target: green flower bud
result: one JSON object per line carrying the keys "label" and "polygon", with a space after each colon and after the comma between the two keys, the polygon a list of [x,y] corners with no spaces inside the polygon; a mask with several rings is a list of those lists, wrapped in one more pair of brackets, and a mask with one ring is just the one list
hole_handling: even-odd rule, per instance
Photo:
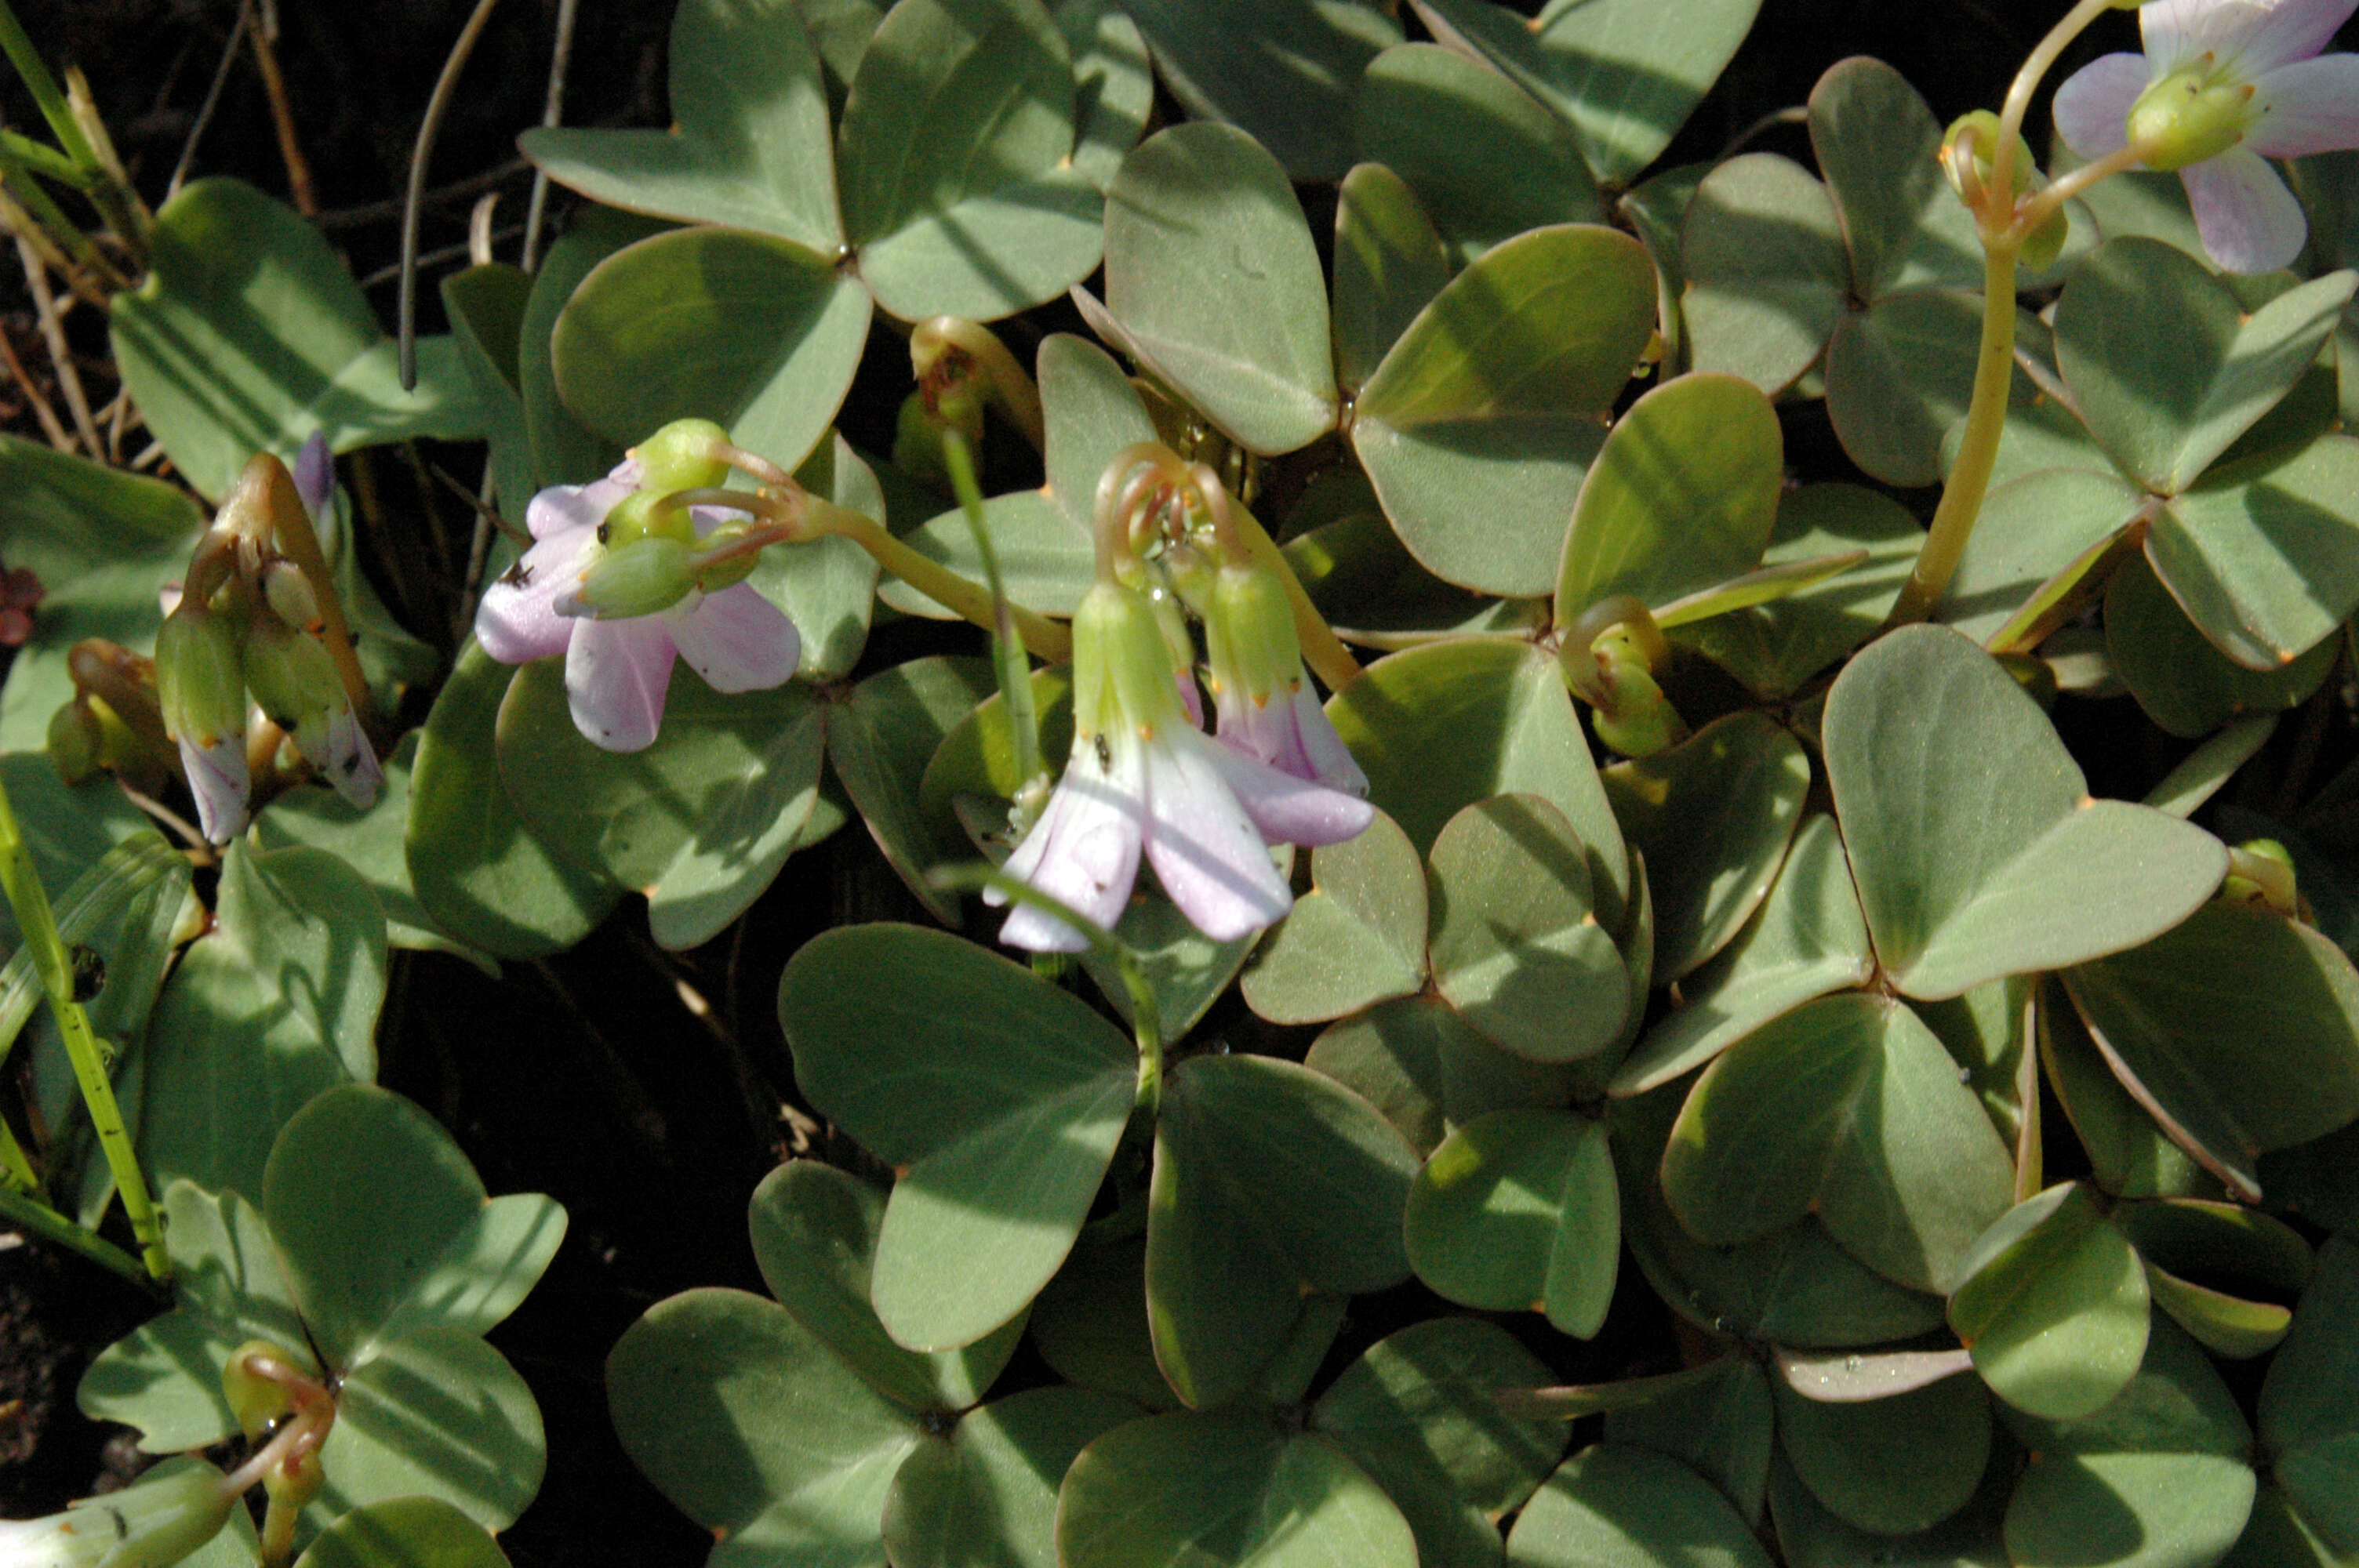
{"label": "green flower bud", "polygon": [[679,419],[667,425],[632,450],[643,470],[645,491],[659,495],[683,490],[714,488],[724,484],[732,465],[714,454],[717,449],[731,445],[727,432],[715,422],[701,419]]}
{"label": "green flower bud", "polygon": [[264,1475],[263,1486],[271,1509],[298,1512],[317,1498],[323,1487],[324,1476],[317,1450],[303,1453],[284,1465],[275,1465]]}
{"label": "green flower bud", "polygon": [[1147,737],[1166,727],[1189,724],[1174,679],[1170,652],[1152,606],[1143,594],[1115,583],[1101,581],[1085,594],[1074,615],[1073,709],[1076,734],[1083,738],[1134,730]]}
{"label": "green flower bud", "polygon": [[256,615],[246,645],[245,662],[245,678],[265,715],[293,735],[311,720],[323,723],[328,713],[349,703],[332,657],[318,640],[288,625],[274,615]]}
{"label": "green flower bud", "polygon": [[248,1441],[259,1441],[274,1423],[293,1412],[292,1395],[285,1383],[258,1375],[248,1367],[249,1357],[264,1357],[295,1368],[303,1365],[297,1357],[272,1342],[256,1338],[243,1343],[230,1355],[222,1373],[223,1391]]}
{"label": "green flower bud", "polygon": [[724,554],[730,547],[740,544],[755,526],[743,519],[723,524],[703,539],[692,563],[696,586],[707,593],[718,592],[746,579],[759,564],[759,548]]}
{"label": "green flower bud", "polygon": [[1206,622],[1208,649],[1216,687],[1235,683],[1245,696],[1259,703],[1292,687],[1301,675],[1301,654],[1291,606],[1282,582],[1266,567],[1225,565],[1218,573]]}
{"label": "green flower bud", "polygon": [[[1986,189],[1991,178],[2000,127],[1999,116],[1988,110],[1976,110],[1952,122],[1944,135],[1940,165],[1962,200],[1971,203],[1976,199],[1962,179],[1954,153],[1962,138],[1970,135],[1975,180]],[[2069,236],[2070,218],[2061,206],[2026,240],[2019,257],[2024,266],[2038,272],[2054,264]],[[2018,198],[2046,184],[2028,143],[2018,134],[2012,169],[2013,194]]]}
{"label": "green flower bud", "polygon": [[669,539],[685,546],[696,544],[693,521],[686,508],[657,509],[664,493],[642,489],[616,503],[598,528],[598,541],[614,552],[647,538]]}
{"label": "green flower bud", "polygon": [[956,431],[965,439],[971,451],[979,449],[983,437],[988,387],[979,376],[971,376],[941,388],[935,395],[932,410],[935,420],[946,428]]}
{"label": "green flower bud", "polygon": [[188,739],[203,747],[245,734],[246,709],[245,687],[239,643],[226,619],[186,599],[159,628],[155,656],[158,701],[167,733],[176,740]]}
{"label": "green flower bud", "polygon": [[2283,844],[2272,839],[2256,838],[2230,849],[2230,870],[2222,885],[2220,896],[2225,901],[2259,903],[2290,918],[2299,915],[2300,905],[2293,859]]}
{"label": "green flower bud", "polygon": [[609,546],[582,575],[580,585],[554,601],[559,613],[601,619],[628,619],[657,613],[677,603],[698,587],[694,552],[686,543],[666,535],[644,535],[628,544]]}
{"label": "green flower bud", "polygon": [[927,406],[922,394],[913,393],[900,405],[891,458],[894,466],[916,480],[940,489],[948,489],[951,482],[942,447],[942,428]]}
{"label": "green flower bud", "polygon": [[2241,142],[2258,118],[2252,106],[2256,90],[2251,83],[2223,79],[2209,53],[2149,86],[2132,106],[2126,128],[2130,141],[2148,147],[2142,160],[2150,169],[2175,170],[2210,159]]}
{"label": "green flower bud", "polygon": [[2034,271],[2040,271],[2053,265],[2061,254],[2070,233],[2070,220],[2067,208],[2060,204],[2026,240],[2018,255],[2022,266]]}
{"label": "green flower bud", "polygon": [[[1962,138],[1971,134],[1973,163],[1976,178],[1986,187],[1992,177],[2001,123],[1998,114],[1987,110],[1975,110],[1959,117],[1947,128],[1942,146],[1940,164],[1962,198],[1971,200],[1971,194],[1960,184],[1955,151]],[[2027,141],[2017,134],[2012,179],[2014,193],[2019,196],[2029,189],[2038,163]]]}
{"label": "green flower bud", "polygon": [[289,626],[306,632],[314,632],[323,623],[321,607],[307,574],[292,561],[276,558],[264,565],[260,575],[264,596],[271,610]]}
{"label": "green flower bud", "polygon": [[1670,748],[1688,733],[1683,720],[1646,669],[1635,664],[1614,664],[1603,674],[1612,703],[1593,709],[1593,724],[1599,740],[1614,750],[1630,757],[1647,757]]}
{"label": "green flower bud", "polygon": [[47,751],[61,779],[69,784],[79,784],[92,776],[101,766],[105,737],[96,716],[81,698],[63,703],[51,717],[48,731]]}

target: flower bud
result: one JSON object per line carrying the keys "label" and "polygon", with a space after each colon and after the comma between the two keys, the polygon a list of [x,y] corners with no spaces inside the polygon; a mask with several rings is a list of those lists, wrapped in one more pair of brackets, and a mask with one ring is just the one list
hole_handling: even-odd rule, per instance
{"label": "flower bud", "polygon": [[1627,757],[1647,757],[1669,749],[1686,735],[1686,725],[1650,675],[1640,665],[1615,664],[1603,672],[1611,705],[1593,709],[1593,724],[1600,741]]}
{"label": "flower bud", "polygon": [[695,542],[694,524],[685,508],[658,508],[664,493],[642,489],[625,497],[611,509],[598,529],[598,541],[611,549],[619,549],[647,538],[665,538],[688,546]]}
{"label": "flower bud", "polygon": [[[1988,110],[1975,110],[1955,119],[1946,130],[1941,150],[1941,165],[1960,195],[1971,202],[1974,196],[1962,184],[1956,151],[1962,140],[1969,137],[1974,178],[1985,188],[1991,180],[2001,124],[1998,115]],[[2013,193],[2019,196],[2029,189],[2038,163],[2027,141],[2018,134],[2016,139],[2012,180]]]}
{"label": "flower bud", "polygon": [[2126,132],[2132,144],[2146,146],[2142,161],[2149,168],[2173,171],[2213,157],[2240,143],[2259,117],[2252,106],[2256,89],[2250,83],[2221,79],[2212,56],[2208,53],[2150,85],[2131,107]]}
{"label": "flower bud", "polygon": [[260,575],[265,599],[273,611],[289,626],[307,633],[316,633],[323,623],[320,604],[307,574],[293,562],[280,557],[265,562]]}
{"label": "flower bud", "polygon": [[0,1522],[0,1563],[23,1568],[168,1568],[192,1554],[219,1534],[235,1501],[221,1472],[202,1460],[190,1458],[169,1462],[120,1490],[75,1503],[63,1512],[29,1520]]}
{"label": "flower bud", "polygon": [[292,1413],[294,1407],[292,1393],[285,1382],[259,1375],[248,1364],[251,1357],[266,1358],[293,1368],[301,1366],[299,1358],[273,1342],[256,1338],[243,1343],[231,1354],[222,1372],[223,1390],[248,1442],[259,1441],[277,1422]]}
{"label": "flower bud", "polygon": [[978,449],[983,439],[985,407],[989,391],[982,377],[971,374],[941,387],[933,396],[932,412],[935,420],[946,429],[957,431],[967,442],[970,451]]}
{"label": "flower bud", "polygon": [[553,607],[560,615],[597,619],[628,619],[657,613],[676,604],[697,588],[695,553],[686,543],[670,536],[645,535],[626,544],[609,546],[582,575],[579,585],[556,598]]}
{"label": "flower bud", "polygon": [[911,393],[899,407],[891,455],[892,465],[911,477],[940,489],[947,490],[951,483],[942,442],[943,428],[928,407],[922,394]]}
{"label": "flower bud", "polygon": [[246,704],[240,651],[229,622],[190,599],[165,619],[158,633],[155,659],[159,706],[167,733],[176,740],[192,740],[201,746],[244,737]]}
{"label": "flower bud", "polygon": [[756,525],[742,519],[722,524],[703,538],[690,563],[696,586],[706,593],[715,593],[746,579],[759,564],[760,549],[741,547]]}
{"label": "flower bud", "polygon": [[1150,739],[1158,730],[1189,724],[1173,680],[1170,652],[1152,605],[1145,595],[1117,583],[1100,581],[1086,593],[1074,613],[1073,709],[1076,734],[1082,738],[1127,731]]}
{"label": "flower bud", "polygon": [[1258,565],[1223,566],[1217,574],[1206,619],[1207,645],[1216,694],[1231,687],[1256,704],[1265,704],[1275,695],[1291,692],[1300,680],[1302,666],[1299,643],[1286,588],[1274,572]]}
{"label": "flower bud", "polygon": [[61,779],[69,784],[79,784],[92,776],[101,766],[105,737],[97,718],[80,697],[62,704],[52,716],[48,730],[47,751]]}
{"label": "flower bud", "polygon": [[328,708],[348,702],[333,660],[321,643],[271,615],[256,615],[248,639],[245,662],[245,676],[264,714],[291,734],[299,732],[307,719],[316,715],[323,720]]}
{"label": "flower bud", "polygon": [[[1988,110],[1976,110],[1952,122],[1945,134],[1940,157],[1941,166],[1957,193],[1970,207],[1976,205],[1992,178],[2000,126],[1999,117]],[[2019,255],[2023,265],[2036,272],[2053,265],[2069,236],[2070,217],[2060,205],[2025,242]],[[2011,181],[2016,198],[2045,186],[2028,143],[2017,135]],[[1970,141],[1973,173],[1970,183],[1962,174],[1957,150],[1962,137]]]}
{"label": "flower bud", "polygon": [[701,419],[679,419],[668,424],[631,451],[641,466],[645,490],[659,495],[685,490],[712,488],[724,484],[732,466],[715,452],[731,445],[727,432],[715,422]]}
{"label": "flower bud", "polygon": [[375,801],[383,774],[332,656],[319,640],[285,625],[274,615],[256,615],[246,650],[246,676],[264,712],[286,731],[303,759],[319,771],[343,797],[363,808]]}
{"label": "flower bud", "polygon": [[2230,869],[2219,894],[2224,901],[2257,903],[2292,918],[2299,914],[2300,903],[2292,856],[2279,841],[2258,838],[2230,849]]}
{"label": "flower bud", "polygon": [[271,1509],[297,1513],[317,1498],[323,1487],[324,1476],[317,1450],[308,1450],[289,1459],[284,1465],[275,1465],[265,1474],[263,1484]]}

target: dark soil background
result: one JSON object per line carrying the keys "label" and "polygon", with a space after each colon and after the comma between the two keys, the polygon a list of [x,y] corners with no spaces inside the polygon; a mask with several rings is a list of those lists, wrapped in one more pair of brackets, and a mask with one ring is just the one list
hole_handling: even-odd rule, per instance
{"label": "dark soil background", "polygon": [[[851,918],[923,918],[856,826],[796,860],[743,925],[704,950],[667,956],[651,946],[636,899],[580,948],[547,964],[512,964],[500,983],[440,955],[397,954],[380,1033],[383,1082],[426,1105],[456,1134],[493,1192],[546,1190],[566,1204],[572,1228],[544,1283],[494,1338],[531,1383],[548,1422],[549,1468],[541,1496],[503,1541],[516,1564],[696,1564],[712,1542],[643,1482],[620,1452],[606,1417],[601,1370],[607,1347],[647,1305],[691,1285],[760,1287],[744,1233],[745,1198],[776,1161],[807,1148],[856,1163],[799,1108],[772,1000],[785,958],[813,933]],[[423,104],[471,6],[459,0],[276,0],[276,55],[320,222],[390,321],[400,192]],[[1917,82],[1941,120],[1996,102],[2061,0],[1767,0],[1751,39],[1669,155],[1672,163],[1710,157],[1764,116],[1802,103],[1825,66],[1855,52],[1882,56]],[[86,1358],[140,1319],[147,1306],[112,1276],[35,1244],[0,1251],[0,1513],[22,1518],[115,1483],[137,1465],[125,1433],[82,1421],[71,1393]],[[159,201],[239,15],[236,0],[16,0],[20,18],[51,62],[82,69],[142,193]],[[541,117],[557,0],[506,0],[482,39],[439,143],[422,245],[434,262],[419,292],[423,330],[440,328],[433,276],[463,262],[466,214],[484,191],[496,191],[497,254],[516,260],[530,179],[513,138]],[[667,0],[582,0],[569,78],[569,123],[662,123]],[[437,580],[436,535],[463,538],[469,519],[458,501],[385,464],[391,536],[373,540],[369,565],[390,600],[422,636],[447,645],[458,584]],[[253,49],[230,58],[219,106],[197,149],[192,174],[233,173],[284,198],[291,181]],[[1675,1355],[1666,1318],[1632,1267],[1606,1336],[1591,1346],[1535,1333],[1532,1346],[1574,1381],[1668,1365]],[[2122,702],[2063,722],[2104,794],[2154,775],[2171,757]],[[897,351],[873,354],[843,421],[862,446],[884,450],[908,380]],[[1336,1361],[1438,1303],[1413,1286],[1358,1304]],[[0,326],[37,378],[49,371],[20,274],[0,265]],[[1814,406],[1790,416],[1788,458],[1808,473],[1848,470]],[[103,319],[82,308],[68,319],[93,405],[113,395]],[[1219,1014],[1199,1033],[1299,1055],[1310,1032],[1271,1032],[1240,1011]],[[872,665],[956,644],[957,633],[909,622],[878,628]],[[2133,18],[2106,17],[2058,73],[2103,49],[2134,47]],[[0,389],[0,426],[40,438],[15,383]],[[0,90],[7,123],[38,133],[39,117],[12,76]],[[1770,129],[1756,145],[1808,157],[1806,137],[1792,125]],[[472,484],[481,456],[455,447],[429,456]],[[1332,196],[1310,193],[1315,226]],[[1012,1378],[1046,1375],[1020,1359]]]}

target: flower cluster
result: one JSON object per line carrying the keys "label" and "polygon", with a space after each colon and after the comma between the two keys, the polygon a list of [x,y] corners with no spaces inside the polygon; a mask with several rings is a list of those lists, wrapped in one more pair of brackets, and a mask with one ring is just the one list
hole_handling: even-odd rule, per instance
{"label": "flower cluster", "polygon": [[476,640],[493,658],[514,665],[563,654],[570,710],[579,732],[604,750],[642,751],[658,736],[674,660],[682,658],[716,691],[739,692],[776,687],[792,676],[799,661],[799,637],[787,616],[745,579],[755,563],[731,512],[719,505],[664,506],[666,498],[719,483],[726,467],[694,454],[701,443],[725,439],[714,426],[686,420],[659,433],[599,481],[544,490],[533,497],[526,514],[532,546],[486,590],[475,619]]}
{"label": "flower cluster", "polygon": [[168,590],[155,656],[156,696],[165,730],[177,745],[206,838],[227,843],[249,820],[253,765],[248,747],[267,734],[251,724],[250,708],[277,728],[302,759],[355,806],[375,802],[383,775],[356,705],[364,697],[319,545],[319,524],[332,494],[332,474],[324,445],[314,436],[292,477],[277,458],[264,454],[250,461],[196,549],[181,589]]}
{"label": "flower cluster", "polygon": [[2254,275],[2287,266],[2298,257],[2309,232],[2301,206],[2266,160],[2359,147],[2359,55],[2321,55],[2359,0],[2154,0],[2138,11],[2145,52],[2108,54],[2084,67],[2060,87],[2053,103],[2057,129],[2074,154],[2092,161],[2139,146],[2138,161],[2149,168],[2180,173],[2205,249],[2224,269]]}
{"label": "flower cluster", "polygon": [[[1073,748],[1046,810],[1006,863],[1005,872],[1108,929],[1121,918],[1143,854],[1169,898],[1201,933],[1218,941],[1234,940],[1277,922],[1289,911],[1293,894],[1271,860],[1269,844],[1327,845],[1353,838],[1373,820],[1366,779],[1310,689],[1284,583],[1236,549],[1195,599],[1203,617],[1218,733],[1208,737],[1198,726],[1192,673],[1148,596],[1119,579],[1131,562],[1100,525],[1100,574],[1073,617]],[[1067,924],[1028,904],[1013,910],[1000,932],[1003,942],[1038,951],[1081,951],[1085,940]]]}

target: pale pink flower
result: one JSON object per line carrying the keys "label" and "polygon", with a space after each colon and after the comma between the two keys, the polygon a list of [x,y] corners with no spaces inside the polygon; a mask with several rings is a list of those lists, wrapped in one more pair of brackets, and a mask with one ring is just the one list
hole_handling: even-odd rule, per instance
{"label": "pale pink flower", "polygon": [[[599,526],[614,505],[638,488],[639,470],[627,460],[603,480],[582,486],[553,486],[532,497],[526,521],[535,544],[485,592],[475,621],[476,638],[491,657],[515,665],[564,653],[569,708],[579,731],[609,752],[635,752],[653,743],[659,728],[674,658],[682,658],[717,692],[775,688],[791,676],[799,660],[799,638],[787,616],[745,581],[711,593],[692,589],[678,602],[651,615],[600,620],[578,613],[570,597],[600,553]],[[701,506],[691,514],[700,537],[720,524],[726,514]]]}
{"label": "pale pink flower", "polygon": [[[1267,840],[1325,844],[1353,835],[1373,815],[1365,804],[1316,783],[1291,776],[1211,739],[1190,722],[1170,678],[1169,654],[1144,598],[1113,582],[1101,582],[1086,596],[1074,619],[1074,744],[1069,762],[1045,812],[1005,865],[1005,871],[1106,928],[1115,925],[1128,903],[1142,854],[1171,900],[1198,929],[1215,941],[1235,940],[1273,924],[1291,909],[1292,893],[1270,860]],[[1009,914],[1000,939],[1033,950],[1080,951],[1086,945],[1078,932],[1047,914],[1020,905]],[[1004,904],[1006,896],[990,891],[985,902]]]}
{"label": "pale pink flower", "polygon": [[2084,67],[2060,88],[2053,105],[2057,128],[2075,155],[2093,161],[2127,146],[2132,110],[2166,81],[2232,139],[2223,149],[2179,168],[2205,249],[2223,269],[2253,275],[2288,266],[2298,257],[2309,232],[2303,210],[2267,159],[2359,147],[2359,55],[2321,54],[2359,0],[2155,0],[2138,11],[2145,53],[2111,53]]}

